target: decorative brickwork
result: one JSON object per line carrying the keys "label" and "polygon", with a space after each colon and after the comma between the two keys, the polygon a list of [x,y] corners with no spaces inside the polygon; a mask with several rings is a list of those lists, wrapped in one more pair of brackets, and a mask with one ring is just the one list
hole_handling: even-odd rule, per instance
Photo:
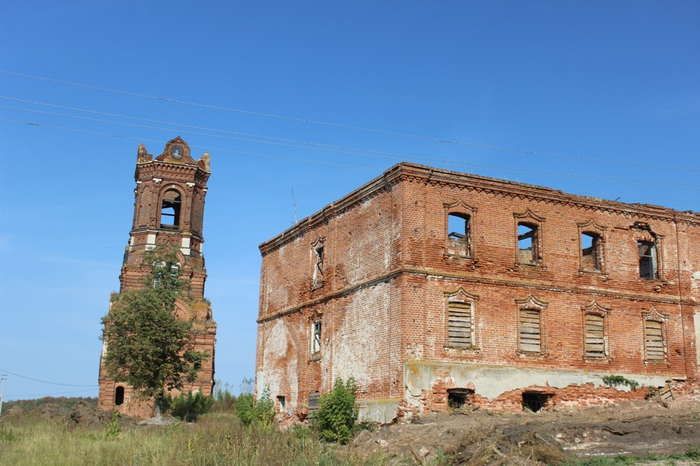
{"label": "decorative brickwork", "polygon": [[[446,410],[450,395],[454,400],[494,409],[519,410],[526,406],[580,405],[645,396],[648,386],[659,387],[671,381],[680,387],[698,382],[700,307],[700,215],[651,205],[629,204],[567,194],[557,190],[402,163],[260,246],[262,262],[256,369],[256,390],[269,385],[272,397],[284,396],[286,412],[302,417],[308,412],[310,394],[329,392],[336,377],[357,379],[363,417],[383,421],[416,413]],[[606,387],[602,377],[619,374],[640,384],[638,390]],[[313,278],[319,258],[314,248],[323,239],[323,285]],[[313,327],[321,322],[320,349],[312,354]]]}
{"label": "decorative brickwork", "polygon": [[[162,154],[155,158],[139,144],[135,176],[136,184],[133,223],[120,276],[120,292],[138,289],[144,286],[143,279],[149,273],[151,265],[143,262],[144,253],[160,245],[167,245],[178,248],[182,276],[190,281],[190,298],[187,303],[179,301],[176,305],[178,317],[184,320],[192,319],[196,350],[207,352],[211,356],[204,362],[195,382],[184,387],[184,391],[199,391],[207,396],[212,393],[214,380],[214,356],[216,325],[212,318],[211,304],[204,298],[206,272],[201,247],[204,240],[202,235],[204,205],[207,188],[206,183],[210,175],[209,166],[209,154],[205,153],[197,162],[191,158],[189,147],[179,136],[167,143]],[[118,410],[131,416],[143,418],[152,415],[153,406],[152,402],[140,400],[130,387],[124,383],[116,383],[109,375],[101,361],[99,379],[100,389],[98,403],[100,408],[106,410]]]}

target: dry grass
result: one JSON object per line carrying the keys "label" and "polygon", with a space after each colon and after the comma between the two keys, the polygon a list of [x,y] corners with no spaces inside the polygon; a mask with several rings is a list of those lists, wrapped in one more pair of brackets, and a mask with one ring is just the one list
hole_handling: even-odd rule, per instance
{"label": "dry grass", "polygon": [[138,465],[169,466],[190,465],[194,466],[219,465],[341,465],[384,464],[383,458],[377,456],[361,459],[344,450],[319,442],[307,428],[296,428],[281,432],[276,426],[244,428],[234,416],[227,414],[204,415],[197,424],[175,424],[164,427],[149,427],[127,428],[111,438],[105,434],[106,429],[74,426],[29,417],[5,420],[0,427],[0,464],[22,466],[27,465]]}

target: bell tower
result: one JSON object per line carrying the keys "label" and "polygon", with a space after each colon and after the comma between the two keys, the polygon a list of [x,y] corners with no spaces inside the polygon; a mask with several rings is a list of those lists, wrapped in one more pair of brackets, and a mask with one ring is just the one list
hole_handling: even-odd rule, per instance
{"label": "bell tower", "polygon": [[[183,320],[193,320],[193,328],[196,350],[208,353],[209,357],[203,364],[195,382],[185,385],[183,391],[201,392],[205,397],[212,394],[214,379],[214,357],[216,325],[212,318],[211,304],[204,298],[204,288],[207,275],[202,251],[203,237],[203,217],[208,178],[210,174],[210,157],[206,152],[196,161],[190,156],[190,147],[179,136],[167,143],[162,153],[156,157],[148,153],[143,143],[138,148],[135,176],[136,185],[133,222],[125,252],[120,277],[120,292],[144,288],[144,279],[150,272],[151,265],[144,263],[144,254],[159,245],[177,248],[182,277],[188,279],[191,286],[187,302],[177,301],[176,306],[176,315]],[[100,386],[98,404],[101,409],[118,410],[130,416],[145,417],[150,415],[151,405],[140,400],[127,384],[113,381],[101,361],[99,380]],[[106,349],[103,345],[103,357]]]}

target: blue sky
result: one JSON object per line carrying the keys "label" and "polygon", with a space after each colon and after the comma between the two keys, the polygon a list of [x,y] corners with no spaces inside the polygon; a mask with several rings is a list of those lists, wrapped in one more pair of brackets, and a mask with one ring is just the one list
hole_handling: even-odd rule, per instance
{"label": "blue sky", "polygon": [[700,3],[693,1],[622,1],[610,2],[510,1],[260,2],[3,1],[0,19],[0,138],[3,160],[0,179],[0,368],[13,374],[66,385],[53,385],[8,375],[6,399],[30,398],[46,394],[96,396],[100,347],[100,319],[107,310],[110,292],[118,290],[118,275],[133,215],[133,175],[139,142],[158,155],[167,141],[179,134],[190,144],[194,156],[211,152],[212,174],[205,212],[205,252],[209,277],[206,290],[219,326],[215,377],[237,388],[244,377],[253,377],[260,262],[258,245],[292,225],[295,195],[298,219],[308,216],[403,160],[454,170],[546,186],[578,194],[669,206],[681,210],[700,210]]}

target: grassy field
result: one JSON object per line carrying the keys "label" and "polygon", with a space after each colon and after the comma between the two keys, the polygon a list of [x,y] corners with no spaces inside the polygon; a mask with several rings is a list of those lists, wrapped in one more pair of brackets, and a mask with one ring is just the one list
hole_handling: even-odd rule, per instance
{"label": "grassy field", "polygon": [[256,425],[246,428],[231,414],[212,413],[201,417],[196,424],[183,423],[160,427],[122,427],[115,423],[102,427],[86,427],[58,421],[50,421],[34,416],[3,420],[0,424],[0,464],[22,466],[27,465],[151,465],[155,466],[202,465],[366,465],[385,464],[384,459],[378,455],[362,460],[339,447],[319,442],[309,428],[297,428],[281,431],[275,426]]}

